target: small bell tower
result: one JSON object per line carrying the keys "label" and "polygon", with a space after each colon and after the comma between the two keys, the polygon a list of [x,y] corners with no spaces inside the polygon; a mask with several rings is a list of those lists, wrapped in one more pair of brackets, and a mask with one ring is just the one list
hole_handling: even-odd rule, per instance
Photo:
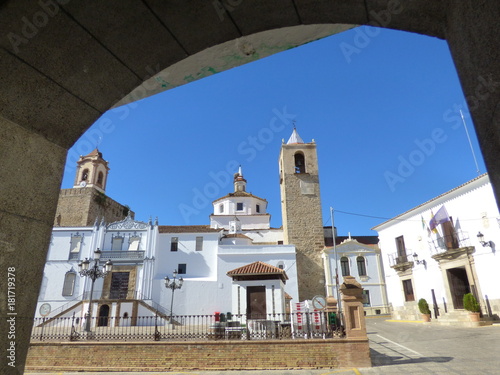
{"label": "small bell tower", "polygon": [[77,162],[77,169],[73,188],[94,187],[104,193],[106,186],[109,169],[108,162],[102,158],[102,154],[97,148],[85,156],[80,156],[80,158]]}
{"label": "small bell tower", "polygon": [[297,266],[299,289],[299,296],[301,300],[310,299],[316,295],[325,293],[325,287],[323,263],[321,255],[325,245],[324,238],[320,193],[318,163],[316,147],[314,140],[310,143],[304,143],[295,128],[287,143],[282,144],[279,158],[280,184],[284,238],[285,244],[292,244],[296,246],[297,258]]}

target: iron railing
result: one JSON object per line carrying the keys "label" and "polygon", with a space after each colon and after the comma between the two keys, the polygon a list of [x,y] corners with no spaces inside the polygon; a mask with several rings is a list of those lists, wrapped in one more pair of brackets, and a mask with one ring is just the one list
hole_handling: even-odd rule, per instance
{"label": "iron railing", "polygon": [[437,234],[437,238],[433,239],[432,241],[434,249],[433,250],[433,255],[442,253],[447,251],[461,248],[470,246],[469,233],[464,231],[459,230],[454,233],[455,234],[442,236],[438,235]]}
{"label": "iron railing", "polygon": [[406,254],[401,255],[400,253],[396,253],[388,254],[389,262],[390,267],[392,267],[403,264],[414,261],[413,260],[413,256],[411,250],[405,248]]}
{"label": "iron railing", "polygon": [[130,317],[92,317],[90,333],[85,331],[85,319],[74,316],[70,317],[49,319],[39,318],[34,319],[31,337],[31,341],[86,341],[90,340],[103,341],[144,341],[149,340],[160,341],[198,341],[221,340],[257,340],[280,339],[314,339],[339,338],[344,337],[344,331],[340,324],[340,320],[335,314],[322,312],[303,312],[290,314],[271,314],[259,316],[252,315],[251,319],[244,315],[219,314],[213,315],[175,315],[171,325],[168,317],[152,316]]}

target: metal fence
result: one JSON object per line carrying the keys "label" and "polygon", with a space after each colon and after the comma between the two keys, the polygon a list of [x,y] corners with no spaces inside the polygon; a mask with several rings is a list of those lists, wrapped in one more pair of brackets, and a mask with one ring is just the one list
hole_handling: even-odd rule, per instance
{"label": "metal fence", "polygon": [[315,311],[290,314],[271,314],[259,316],[234,315],[230,314],[202,315],[173,315],[171,324],[170,319],[157,316],[148,316],[123,318],[109,317],[99,317],[91,318],[90,331],[85,331],[86,323],[85,319],[74,316],[49,319],[45,318],[35,318],[31,336],[31,341],[84,341],[88,340],[103,341],[143,341],[152,340],[156,341],[235,340],[297,339],[320,339],[344,337],[344,331],[336,314]]}

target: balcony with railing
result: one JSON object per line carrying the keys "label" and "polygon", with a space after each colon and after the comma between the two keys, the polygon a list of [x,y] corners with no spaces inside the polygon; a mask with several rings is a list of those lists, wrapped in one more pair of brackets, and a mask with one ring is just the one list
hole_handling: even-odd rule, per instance
{"label": "balcony with railing", "polygon": [[436,238],[432,240],[432,258],[436,260],[447,259],[453,259],[463,254],[471,254],[475,251],[474,247],[470,245],[469,233],[459,230],[450,235],[441,236],[438,234]]}
{"label": "balcony with railing", "polygon": [[388,255],[389,259],[389,263],[390,267],[394,269],[398,272],[403,272],[413,267],[414,263],[413,257],[413,253],[410,249],[405,249],[405,253],[401,254],[400,252],[394,253]]}

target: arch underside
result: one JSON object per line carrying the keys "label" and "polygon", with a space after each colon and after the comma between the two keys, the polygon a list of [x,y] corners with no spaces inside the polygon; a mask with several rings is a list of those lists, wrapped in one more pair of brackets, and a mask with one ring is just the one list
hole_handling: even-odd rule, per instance
{"label": "arch underside", "polygon": [[[218,0],[203,1],[145,0],[98,1],[42,0],[0,0],[0,153],[2,157],[0,192],[0,263],[4,270],[15,272],[20,293],[16,295],[16,309],[27,317],[33,316],[52,228],[67,150],[103,113],[112,107],[190,82],[347,29],[356,25],[370,25],[407,31],[446,39],[468,102],[485,162],[495,190],[500,191],[500,162],[497,157],[500,146],[500,46],[498,32],[500,4],[497,0],[474,1],[396,0]],[[16,373],[22,373],[29,342],[31,323],[16,325]],[[0,331],[8,332],[6,319],[0,321]],[[0,367],[3,373],[13,370],[4,362]],[[1,311],[5,317],[7,304],[2,304]]]}

